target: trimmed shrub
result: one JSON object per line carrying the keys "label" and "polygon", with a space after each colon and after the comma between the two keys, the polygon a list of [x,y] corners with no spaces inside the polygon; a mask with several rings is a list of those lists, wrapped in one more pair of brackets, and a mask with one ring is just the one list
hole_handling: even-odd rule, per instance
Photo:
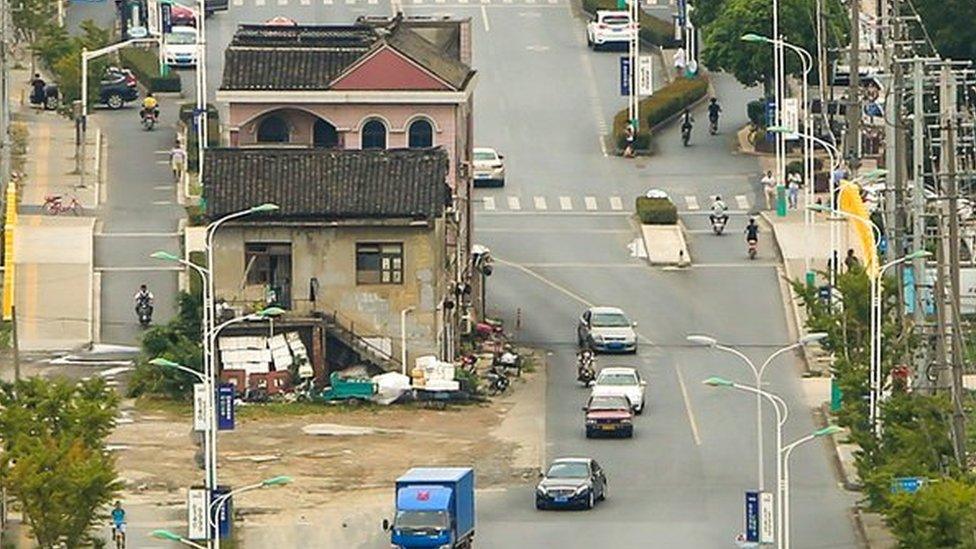
{"label": "trimmed shrub", "polygon": [[659,225],[676,224],[678,219],[676,206],[668,199],[664,198],[650,198],[643,196],[636,198],[636,210],[642,224],[654,224]]}
{"label": "trimmed shrub", "polygon": [[[663,47],[669,47],[675,44],[674,36],[674,30],[671,24],[658,18],[645,13],[641,10],[639,17],[640,28],[639,35],[641,39],[653,44]],[[616,0],[582,0],[582,6],[583,10],[594,15],[597,10],[619,10]]]}
{"label": "trimmed shrub", "polygon": [[[193,113],[196,107],[194,103],[184,103],[180,106],[179,115],[179,119],[187,128],[186,134],[187,138],[187,168],[189,172],[196,173],[198,166],[198,157],[197,134],[194,128]],[[207,118],[208,130],[208,147],[216,147],[220,145],[220,128],[218,111],[214,105],[208,104],[207,108],[208,112]]]}
{"label": "trimmed shrub", "polygon": [[[656,91],[650,96],[640,102],[640,112],[644,116],[641,126],[635,139],[635,148],[639,150],[646,150],[650,143],[650,129],[674,115],[679,113],[686,107],[705,96],[708,86],[708,81],[703,75],[695,78],[688,78],[680,77]],[[613,130],[617,147],[622,150],[626,145],[625,131],[628,119],[628,109],[622,109],[614,118]]]}
{"label": "trimmed shrub", "polygon": [[159,57],[153,48],[128,47],[119,51],[119,56],[122,66],[131,70],[137,78],[141,82],[152,92],[181,92],[181,81],[178,75],[172,73],[166,76],[161,75],[159,71]]}
{"label": "trimmed shrub", "polygon": [[753,126],[758,127],[765,127],[765,99],[757,99],[747,103],[747,116]]}

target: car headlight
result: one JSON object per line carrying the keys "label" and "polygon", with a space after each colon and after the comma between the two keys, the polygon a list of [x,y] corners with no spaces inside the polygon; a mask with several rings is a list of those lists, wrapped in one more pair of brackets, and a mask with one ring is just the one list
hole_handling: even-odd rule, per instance
{"label": "car headlight", "polygon": [[598,422],[594,419],[586,419],[586,425],[594,425]]}
{"label": "car headlight", "polygon": [[580,495],[588,491],[590,487],[585,485],[578,488],[574,491],[574,495]]}
{"label": "car headlight", "polygon": [[599,334],[595,334],[593,337],[594,341],[603,343],[604,338],[603,336]]}
{"label": "car headlight", "polygon": [[624,424],[631,424],[632,422],[632,420],[628,418],[623,418],[625,419],[621,419],[621,423]]}
{"label": "car headlight", "polygon": [[537,494],[542,495],[546,495],[546,493],[547,493],[545,488],[541,486],[537,486],[536,491]]}

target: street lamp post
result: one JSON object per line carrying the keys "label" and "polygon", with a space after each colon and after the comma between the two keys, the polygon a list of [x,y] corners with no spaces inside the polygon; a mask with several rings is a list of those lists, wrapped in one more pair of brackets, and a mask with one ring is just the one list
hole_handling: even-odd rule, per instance
{"label": "street lamp post", "polygon": [[815,431],[787,445],[781,449],[779,458],[782,462],[782,477],[781,481],[782,485],[783,503],[782,528],[784,532],[782,549],[789,549],[791,544],[790,531],[790,500],[789,459],[792,452],[796,447],[813,439],[835,434],[843,430],[835,425],[831,425]]}
{"label": "street lamp post", "polygon": [[[208,521],[211,528],[216,529],[218,525],[216,520],[219,516],[225,504],[235,495],[250,491],[269,487],[282,486],[291,483],[293,479],[289,476],[276,476],[257,483],[238,488],[220,496],[210,503],[210,509],[208,509]],[[218,531],[214,537],[216,547],[219,547],[220,536]]]}
{"label": "street lamp post", "polygon": [[764,398],[772,403],[777,418],[776,441],[777,456],[776,465],[777,491],[776,497],[777,523],[776,532],[777,546],[782,547],[783,543],[783,516],[782,485],[780,481],[782,477],[780,456],[782,449],[782,429],[788,417],[788,408],[784,400],[776,394],[763,390],[759,386],[755,387],[741,384],[719,377],[710,377],[702,382],[706,385],[717,387],[726,387],[756,394],[758,398]]}
{"label": "street lamp post", "polygon": [[408,356],[406,343],[407,339],[406,322],[407,314],[414,310],[415,306],[410,306],[401,310],[400,317],[400,334],[401,356],[401,372],[403,375],[407,375],[407,362]]}
{"label": "street lamp post", "polygon": [[179,535],[171,531],[163,529],[157,529],[150,532],[149,536],[157,539],[178,542],[195,549],[206,549],[205,547],[185,537]]}

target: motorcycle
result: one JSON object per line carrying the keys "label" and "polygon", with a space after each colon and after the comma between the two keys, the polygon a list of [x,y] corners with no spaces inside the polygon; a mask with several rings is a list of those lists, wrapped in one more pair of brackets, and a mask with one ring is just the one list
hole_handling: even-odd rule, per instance
{"label": "motorcycle", "polygon": [[502,369],[494,365],[488,369],[484,375],[484,379],[488,382],[488,393],[493,396],[505,392],[510,385],[510,381]]}
{"label": "motorcycle", "polygon": [[143,128],[147,131],[153,130],[155,125],[157,121],[157,115],[155,112],[144,109],[141,112],[141,120]]}
{"label": "motorcycle", "polygon": [[152,305],[147,301],[142,301],[137,304],[136,309],[137,317],[141,327],[145,328],[150,325],[153,311]]}
{"label": "motorcycle", "polygon": [[47,84],[42,89],[34,88],[31,93],[29,99],[31,104],[43,107],[46,110],[54,110],[58,107],[60,99],[58,87],[53,84]]}
{"label": "motorcycle", "polygon": [[757,240],[748,240],[748,255],[750,260],[755,259],[757,254]]}
{"label": "motorcycle", "polygon": [[515,352],[511,345],[506,344],[502,352],[500,353],[496,353],[493,358],[493,366],[498,366],[504,371],[514,370],[516,377],[520,377],[522,372],[523,361],[521,356]]}
{"label": "motorcycle", "polygon": [[719,216],[712,215],[711,217],[712,229],[715,235],[721,235],[724,231],[728,220],[728,216],[723,214]]}
{"label": "motorcycle", "polygon": [[577,381],[585,386],[589,386],[595,379],[596,375],[594,365],[593,351],[585,350],[578,355],[577,372]]}

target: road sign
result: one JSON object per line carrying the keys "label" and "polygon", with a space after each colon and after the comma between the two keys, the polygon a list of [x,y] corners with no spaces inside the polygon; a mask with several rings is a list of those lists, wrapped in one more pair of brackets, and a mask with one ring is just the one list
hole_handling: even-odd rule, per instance
{"label": "road sign", "polygon": [[651,95],[653,92],[653,60],[652,56],[641,56],[639,59],[637,78],[638,82],[638,95],[645,96]]}
{"label": "road sign", "polygon": [[188,491],[187,507],[188,513],[188,531],[187,538],[193,540],[198,540],[207,539],[208,529],[207,519],[208,515],[207,510],[209,506],[208,490],[204,487],[191,487]]}
{"label": "road sign", "polygon": [[755,542],[759,542],[759,493],[754,491],[747,491],[745,494],[745,508],[746,512],[745,519],[746,541]]}
{"label": "road sign", "polygon": [[219,384],[217,394],[217,414],[218,430],[233,430],[235,422],[234,419],[234,410],[235,386],[232,384]]}
{"label": "road sign", "polygon": [[621,96],[630,96],[631,92],[631,61],[629,57],[623,56],[620,59],[620,92]]}
{"label": "road sign", "polygon": [[163,3],[159,5],[161,11],[160,15],[162,31],[165,34],[171,33],[173,25],[172,22],[172,5],[168,3]]}
{"label": "road sign", "polygon": [[891,484],[890,491],[893,493],[915,493],[922,487],[925,485],[927,479],[920,477],[902,477],[893,479]]}
{"label": "road sign", "polygon": [[685,27],[686,23],[687,5],[686,0],[678,0],[677,13],[678,20],[681,27]]}
{"label": "road sign", "polygon": [[208,429],[209,425],[209,416],[208,411],[209,401],[205,384],[198,383],[194,385],[194,409],[193,426],[195,431],[204,431]]}
{"label": "road sign", "polygon": [[762,492],[760,495],[760,543],[774,543],[774,513],[773,494],[768,492]]}
{"label": "road sign", "polygon": [[230,518],[232,514],[233,497],[225,497],[232,490],[227,486],[219,486],[213,490],[211,502],[216,503],[219,497],[224,502],[219,507],[212,504],[211,515],[216,526],[216,530],[210,529],[215,535],[215,538],[218,534],[221,539],[229,538],[231,533],[232,523]]}

